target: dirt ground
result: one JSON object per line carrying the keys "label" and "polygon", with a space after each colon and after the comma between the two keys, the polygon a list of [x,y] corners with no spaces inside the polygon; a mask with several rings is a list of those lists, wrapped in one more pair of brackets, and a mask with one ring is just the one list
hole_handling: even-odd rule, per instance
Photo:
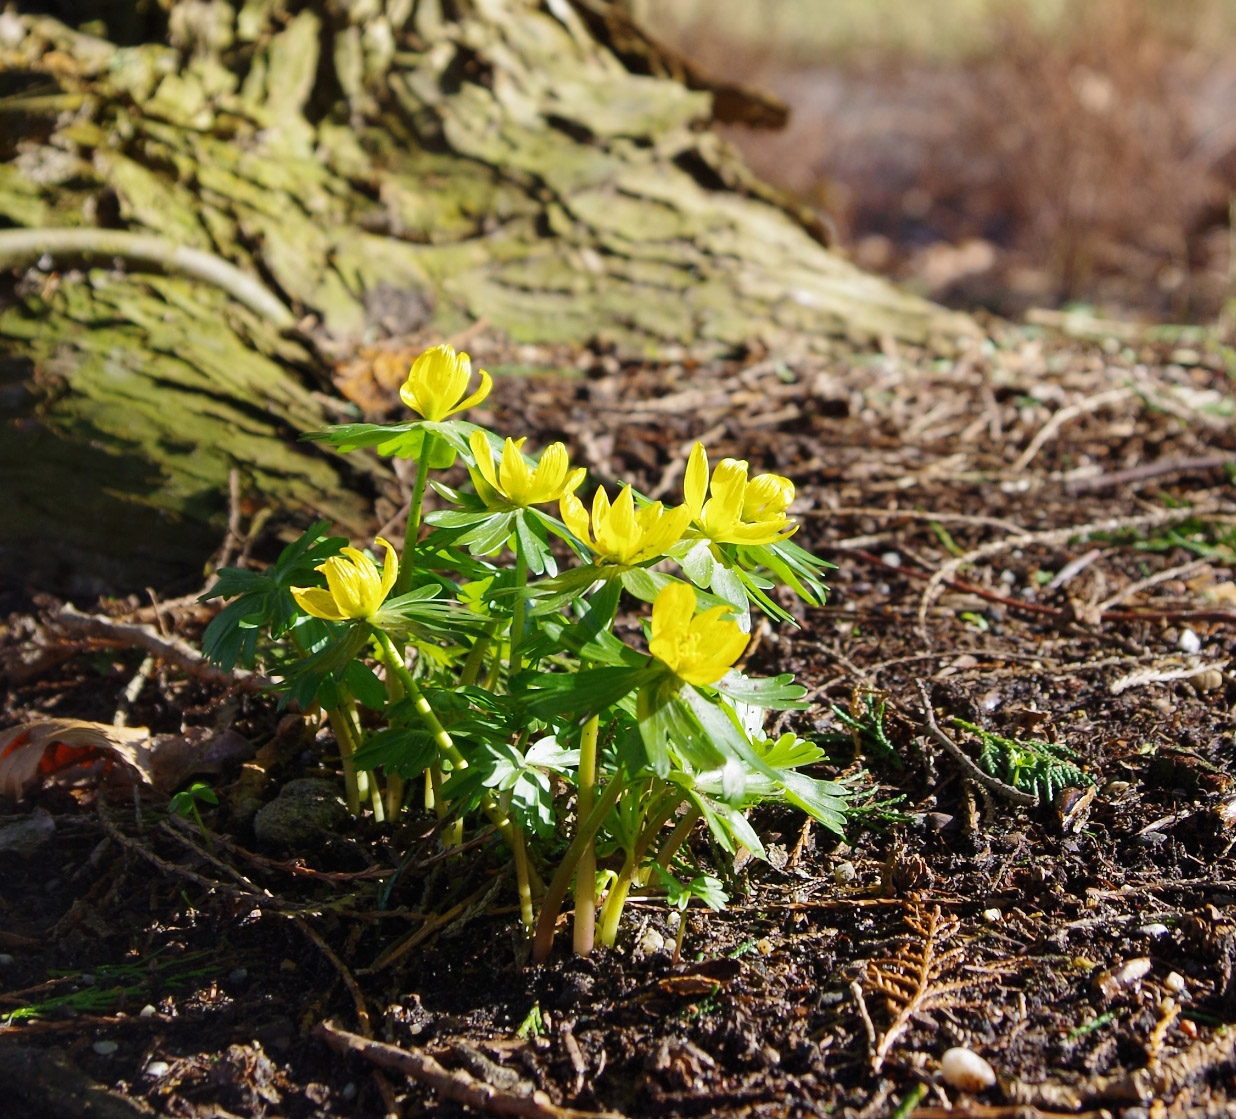
{"label": "dirt ground", "polygon": [[[851,781],[855,814],[844,844],[786,811],[759,816],[771,861],[712,859],[734,895],[726,913],[689,909],[679,963],[671,957],[677,931],[662,900],[638,899],[616,950],[572,960],[565,930],[550,964],[528,967],[510,887],[483,851],[445,860],[421,819],[395,830],[361,820],[292,853],[258,847],[244,811],[292,777],[332,775],[329,742],[315,742],[270,700],[146,658],[131,642],[66,629],[52,600],[15,605],[0,631],[6,727],[40,715],[126,722],[162,733],[232,731],[210,777],[222,804],[204,810],[213,846],[155,797],[137,806],[122,790],[101,797],[90,778],[0,806],[0,832],[39,821],[28,851],[0,850],[0,1070],[23,1115],[352,1116],[488,1114],[558,1116],[601,1111],[629,1116],[921,1116],[1217,1116],[1236,1101],[1236,790],[1232,790],[1236,633],[1236,500],[1231,351],[1201,338],[1065,319],[1071,333],[989,322],[990,340],[951,359],[890,347],[812,364],[758,355],[734,365],[623,367],[605,355],[508,351],[480,336],[468,345],[490,367],[569,368],[570,376],[507,372],[480,421],[565,441],[598,482],[622,476],[672,501],[692,439],[795,479],[802,543],[837,564],[827,607],[802,613],[801,628],[762,629],[748,663],[760,672],[793,671],[814,700],[792,725],[831,742],[832,763],[819,772]],[[974,780],[979,741],[952,723],[956,716],[1008,737],[1057,743],[1074,751],[1084,774],[1028,806]],[[130,600],[82,606],[196,642],[209,613],[194,605]],[[324,1023],[401,1048],[417,1079],[331,1049],[318,1028]],[[973,1094],[941,1079],[940,1058],[960,1045],[990,1061],[999,1081]],[[342,372],[340,390],[369,407],[392,400],[391,387],[364,362]],[[840,716],[884,702],[887,746],[850,734]],[[274,545],[260,535],[245,545],[258,562]]]}

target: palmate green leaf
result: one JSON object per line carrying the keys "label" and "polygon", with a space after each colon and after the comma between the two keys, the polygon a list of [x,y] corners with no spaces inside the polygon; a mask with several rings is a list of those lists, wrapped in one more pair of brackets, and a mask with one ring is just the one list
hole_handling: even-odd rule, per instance
{"label": "palmate green leaf", "polygon": [[[724,703],[712,700],[693,687],[684,687],[678,697],[710,737],[716,747],[748,768],[747,795],[762,799],[782,798],[810,815],[824,826],[841,834],[844,824],[843,788],[835,783],[821,782],[789,768],[776,769],[749,740],[739,724],[737,717]],[[698,766],[700,772],[714,767]]]}
{"label": "palmate green leaf", "polygon": [[772,544],[757,546],[739,546],[735,552],[743,566],[749,570],[765,569],[811,606],[823,605],[829,591],[823,577],[826,571],[835,569],[835,565],[821,559],[789,539]]}
{"label": "palmate green leaf", "polygon": [[676,877],[660,865],[654,864],[654,868],[667,894],[667,904],[684,912],[692,899],[698,899],[714,911],[722,911],[729,900],[720,880],[710,875],[700,875],[683,884]]}
{"label": "palmate green leaf", "polygon": [[336,709],[339,701],[338,685],[342,682],[349,665],[358,657],[368,644],[369,634],[367,625],[357,623],[330,626],[331,638],[321,647],[309,656],[289,664],[277,686],[284,693],[285,701],[293,701],[305,710],[318,700],[326,710]]}
{"label": "palmate green leaf", "polygon": [[463,455],[466,462],[472,463],[468,442],[470,434],[477,426],[466,421],[449,419],[437,422],[417,420],[399,424],[385,425],[362,423],[336,425],[301,435],[302,440],[325,443],[344,453],[361,448],[372,448],[380,455],[415,459],[419,462],[426,435],[437,435],[428,465],[432,469],[446,469],[454,464],[457,453]]}
{"label": "palmate green leaf", "polygon": [[458,538],[455,542],[459,547],[465,548],[474,556],[485,556],[498,552],[512,536],[515,526],[516,512],[508,510],[497,510],[488,513],[486,517]]}
{"label": "palmate green leaf", "polygon": [[736,670],[732,669],[713,686],[730,699],[767,710],[804,709],[809,705],[801,701],[807,693],[807,688],[793,682],[792,674],[782,674],[775,677],[765,678],[747,676]]}
{"label": "palmate green leaf", "polygon": [[557,574],[557,564],[549,548],[546,536],[546,529],[539,519],[528,515],[529,511],[521,509],[514,514],[515,535],[522,555],[530,572],[535,575],[548,574],[551,578]]}
{"label": "palmate green leaf", "polygon": [[433,737],[423,728],[411,726],[393,726],[375,733],[353,755],[354,763],[359,770],[374,770],[380,767],[388,773],[396,773],[407,781],[421,776],[437,759],[437,745]]}
{"label": "palmate green leaf", "polygon": [[285,547],[274,564],[262,573],[229,567],[220,570],[215,585],[199,599],[204,602],[220,598],[234,598],[209,624],[203,636],[203,650],[208,659],[230,672],[238,663],[251,670],[255,665],[258,640],[264,630],[273,638],[281,637],[301,615],[289,591],[292,586],[319,585],[321,579],[315,568],[348,543],[344,538],[328,535],[329,522],[322,520],[312,525],[295,541]]}
{"label": "palmate green leaf", "polygon": [[366,664],[358,660],[353,660],[346,667],[342,675],[341,682],[347,687],[358,702],[367,707],[377,711],[382,711],[386,707],[387,695],[385,685]]}
{"label": "palmate green leaf", "polygon": [[643,687],[650,681],[661,675],[664,670],[655,666],[623,667],[606,666],[573,673],[524,673],[518,679],[522,686],[520,700],[526,712],[546,720],[562,720],[600,713]]}

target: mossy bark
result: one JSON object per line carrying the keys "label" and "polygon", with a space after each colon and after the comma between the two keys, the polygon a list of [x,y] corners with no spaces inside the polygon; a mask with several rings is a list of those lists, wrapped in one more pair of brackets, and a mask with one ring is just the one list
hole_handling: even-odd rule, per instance
{"label": "mossy bark", "polygon": [[[325,422],[311,389],[327,382],[321,340],[340,350],[382,332],[456,331],[481,318],[519,342],[601,343],[628,357],[689,353],[701,359],[757,347],[793,354],[886,335],[921,343],[973,332],[972,323],[865,275],[825,248],[803,215],[750,175],[730,148],[706,127],[716,105],[742,106],[742,90],[715,97],[698,74],[668,76],[622,12],[596,0],[181,0],[170,5],[165,40],[121,48],[43,17],[3,17],[0,58],[11,92],[0,105],[10,139],[0,153],[0,223],[21,229],[118,228],[219,258],[266,287],[289,314],[258,314],[234,292],[172,262],[157,276],[148,258],[72,272],[83,254],[46,256],[16,282],[0,319],[6,492],[0,498],[0,563],[24,569],[29,548],[57,530],[57,562],[70,574],[131,586],[202,561],[222,530],[227,471],[239,466],[253,495],[285,509],[322,512],[354,531],[366,518],[354,471],[294,442],[296,432]],[[312,316],[319,345],[306,345],[282,320]],[[25,268],[31,261],[6,253],[0,229],[0,265]],[[379,466],[362,468],[380,486]]]}

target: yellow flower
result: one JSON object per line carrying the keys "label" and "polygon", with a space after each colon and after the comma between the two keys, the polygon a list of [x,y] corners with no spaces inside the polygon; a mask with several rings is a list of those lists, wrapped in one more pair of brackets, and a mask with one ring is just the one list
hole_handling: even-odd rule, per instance
{"label": "yellow flower", "polygon": [[617,564],[636,564],[661,556],[680,539],[690,520],[690,511],[684,505],[666,511],[660,502],[636,510],[630,485],[625,485],[612,505],[602,487],[598,488],[593,499],[590,536],[588,515],[582,502],[571,492],[561,498],[559,508],[563,520],[574,535],[589,546],[600,559]]}
{"label": "yellow flower", "polygon": [[400,387],[400,397],[407,406],[418,413],[427,421],[438,422],[478,404],[489,395],[493,380],[485,370],[479,370],[480,386],[473,394],[462,400],[471,378],[471,362],[468,353],[456,353],[450,344],[442,344],[425,351],[412,364],[406,382]]}
{"label": "yellow flower", "polygon": [[504,501],[511,506],[524,507],[558,500],[577,489],[587,472],[583,467],[570,470],[567,452],[562,442],[555,442],[545,449],[534,471],[530,471],[521,452],[525,439],[513,440],[507,437],[499,465],[495,467],[492,450],[484,432],[477,430],[470,436],[470,444],[480,476],[498,500],[481,491],[486,504],[493,505]]}
{"label": "yellow flower", "polygon": [[736,621],[723,619],[729,608],[723,605],[714,606],[695,617],[696,592],[689,584],[669,583],[659,592],[653,605],[649,649],[653,656],[664,663],[680,678],[688,683],[700,685],[712,684],[722,678],[748,645],[748,635],[743,632]]}
{"label": "yellow flower", "polygon": [[710,478],[707,455],[702,443],[695,442],[689,458],[684,485],[685,499],[694,521],[703,535],[715,542],[754,545],[768,544],[788,538],[798,527],[785,514],[794,496],[794,485],[789,479],[773,474],[762,474],[748,482],[748,465],[746,461],[727,458],[718,463]]}
{"label": "yellow flower", "polygon": [[395,584],[398,572],[398,561],[393,546],[381,537],[375,541],[387,549],[381,573],[370,558],[356,548],[344,547],[341,556],[332,556],[315,569],[325,574],[328,588],[290,588],[294,599],[305,612],[315,617],[331,621],[369,618],[376,613]]}

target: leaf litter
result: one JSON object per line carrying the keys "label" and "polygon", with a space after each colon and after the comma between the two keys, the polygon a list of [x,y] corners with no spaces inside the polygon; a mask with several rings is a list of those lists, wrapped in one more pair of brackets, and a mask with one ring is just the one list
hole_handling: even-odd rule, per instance
{"label": "leaf litter", "polygon": [[[1031,1105],[1045,1112],[1141,1115],[1158,1098],[1174,1116],[1214,1114],[1230,1104],[1236,988],[1232,677],[1236,494],[1222,463],[1236,460],[1233,425],[1210,422],[1232,399],[1226,352],[1205,341],[1143,335],[1113,344],[990,323],[991,339],[950,359],[895,346],[819,357],[753,354],[740,363],[619,365],[605,354],[511,348],[481,335],[471,346],[490,369],[531,364],[570,375],[500,377],[487,407],[496,423],[517,420],[542,442],[563,438],[599,482],[629,476],[652,496],[675,500],[684,450],[696,438],[795,480],[803,543],[838,564],[828,606],[808,612],[786,599],[802,627],[762,631],[745,671],[796,674],[813,704],[778,727],[827,744],[817,775],[849,782],[862,806],[843,844],[780,810],[760,816],[768,862],[701,848],[734,903],[720,914],[693,900],[680,912],[658,890],[632,899],[634,918],[614,951],[531,968],[478,831],[464,860],[439,846],[436,820],[416,819],[396,830],[364,820],[294,852],[259,847],[252,817],[290,778],[336,778],[334,763],[303,725],[256,692],[228,688],[133,640],[132,628],[155,619],[139,601],[102,603],[90,632],[57,629],[58,604],[44,601],[9,615],[0,639],[8,685],[3,724],[72,718],[113,728],[118,707],[153,736],[228,731],[254,744],[255,756],[228,760],[213,783],[220,805],[199,804],[211,845],[193,822],[167,818],[165,793],[139,799],[88,782],[24,789],[26,802],[0,801],[0,825],[42,808],[56,821],[55,839],[27,858],[0,854],[0,975],[9,994],[126,966],[102,997],[55,1003],[58,987],[1,1029],[15,1049],[62,1055],[138,1112],[378,1116],[394,1110],[539,1115],[889,1115],[904,1101],[926,1116],[951,1105],[995,1117]],[[998,1084],[969,1098],[940,1078],[940,1058],[962,1046],[994,1067]],[[188,600],[162,613],[177,641],[198,646],[210,614]],[[968,765],[940,747],[929,721],[952,729]],[[160,663],[130,701],[123,698],[149,653]],[[1127,985],[1110,979],[1141,959],[1150,965]],[[1033,805],[1006,799],[1000,785],[1026,789]],[[378,1042],[406,1056],[375,1065]],[[13,1080],[37,1104],[38,1086]]]}

